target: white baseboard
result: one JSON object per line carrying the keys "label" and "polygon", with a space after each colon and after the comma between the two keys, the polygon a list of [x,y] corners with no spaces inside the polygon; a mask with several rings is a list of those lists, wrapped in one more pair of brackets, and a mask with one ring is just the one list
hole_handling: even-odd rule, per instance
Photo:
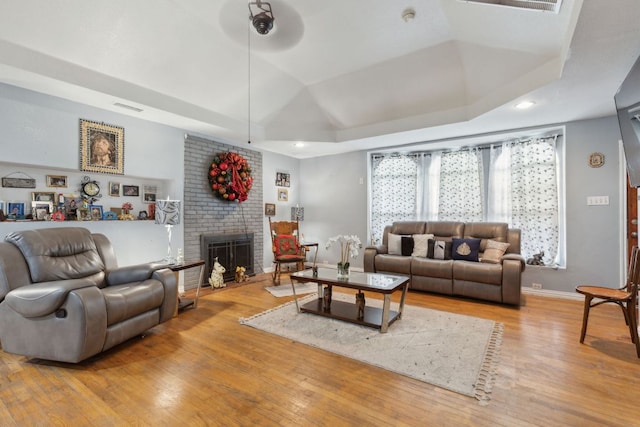
{"label": "white baseboard", "polygon": [[583,296],[577,293],[573,292],[558,291],[554,290],[540,289],[535,289],[528,287],[522,287],[521,290],[523,294],[527,294],[546,297],[550,297],[566,299],[575,300],[583,300],[584,298]]}

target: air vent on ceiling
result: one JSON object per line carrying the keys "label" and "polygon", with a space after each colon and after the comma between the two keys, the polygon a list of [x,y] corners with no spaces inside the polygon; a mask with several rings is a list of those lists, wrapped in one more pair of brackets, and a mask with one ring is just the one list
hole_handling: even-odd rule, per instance
{"label": "air vent on ceiling", "polygon": [[142,112],[143,110],[143,109],[129,105],[118,102],[114,102],[113,105],[121,108],[131,110],[137,112]]}
{"label": "air vent on ceiling", "polygon": [[458,0],[465,2],[486,4],[512,7],[522,9],[542,11],[548,11],[556,13],[559,13],[560,7],[562,0]]}

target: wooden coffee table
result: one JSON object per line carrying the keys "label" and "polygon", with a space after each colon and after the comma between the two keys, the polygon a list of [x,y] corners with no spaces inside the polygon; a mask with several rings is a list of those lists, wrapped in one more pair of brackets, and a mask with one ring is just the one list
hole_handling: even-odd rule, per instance
{"label": "wooden coffee table", "polygon": [[[296,306],[299,312],[306,312],[380,329],[381,334],[387,332],[389,325],[401,317],[410,280],[409,276],[372,273],[351,272],[348,279],[338,279],[336,269],[318,268],[316,277],[312,269],[296,272],[290,275]],[[326,304],[323,298],[324,286],[348,288],[357,290],[383,294],[383,309],[365,305],[363,318],[358,318],[358,307],[355,302],[356,298],[354,294],[354,302],[330,301],[329,308],[325,309]],[[318,298],[303,305],[299,306],[297,295],[295,291],[295,282],[303,283],[314,282],[318,284]],[[391,310],[391,294],[397,291],[402,291],[401,297],[397,311]]]}

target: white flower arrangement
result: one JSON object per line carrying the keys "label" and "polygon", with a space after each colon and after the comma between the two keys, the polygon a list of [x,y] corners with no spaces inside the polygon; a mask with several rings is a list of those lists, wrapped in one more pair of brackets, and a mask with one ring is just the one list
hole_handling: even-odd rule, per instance
{"label": "white flower arrangement", "polygon": [[362,247],[362,244],[358,236],[354,235],[338,235],[330,238],[327,242],[325,248],[327,250],[337,242],[340,246],[341,251],[339,263],[343,265],[345,269],[349,269],[349,258],[353,258],[358,257],[359,251]]}

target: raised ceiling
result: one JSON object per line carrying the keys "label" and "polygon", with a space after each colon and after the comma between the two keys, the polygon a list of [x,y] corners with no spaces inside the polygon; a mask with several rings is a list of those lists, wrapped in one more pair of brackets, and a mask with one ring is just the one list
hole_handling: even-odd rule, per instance
{"label": "raised ceiling", "polygon": [[[608,115],[614,113],[613,95],[640,52],[640,11],[635,0],[616,0],[613,8],[609,0],[563,0],[558,14],[452,0],[271,0],[276,26],[269,35],[259,36],[249,24],[246,0],[71,0],[60,2],[25,0],[0,4],[0,78],[2,82],[169,125],[234,144],[247,144],[250,114],[252,147],[303,158],[368,148],[385,147]],[[531,98],[537,105],[526,112],[513,110],[514,103]],[[406,22],[401,16],[406,8],[415,9],[415,18]],[[306,145],[300,149],[293,145],[300,140]],[[140,108],[139,112],[115,104]]]}

